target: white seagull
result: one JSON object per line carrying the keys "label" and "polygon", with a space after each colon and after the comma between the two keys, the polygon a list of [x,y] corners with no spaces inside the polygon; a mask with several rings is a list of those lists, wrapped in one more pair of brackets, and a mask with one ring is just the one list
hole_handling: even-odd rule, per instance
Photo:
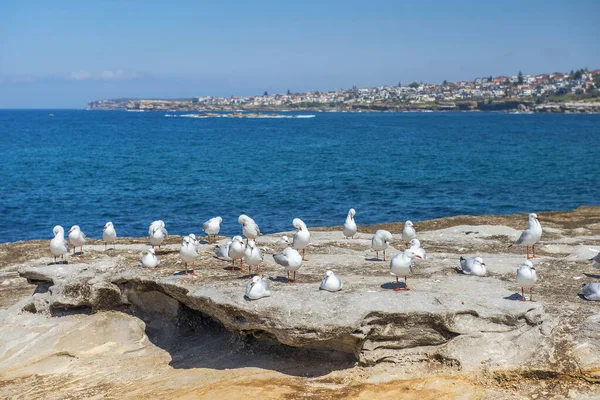
{"label": "white seagull", "polygon": [[271,294],[268,285],[268,278],[262,278],[259,276],[254,276],[251,281],[248,282],[246,287],[245,296],[247,298],[250,300],[256,300],[261,298],[270,296]]}
{"label": "white seagull", "polygon": [[486,275],[486,266],[481,257],[470,257],[468,258],[460,257],[460,262],[461,268],[463,273],[469,275],[483,276]]}
{"label": "white seagull", "polygon": [[518,269],[516,273],[516,280],[518,284],[522,287],[522,296],[521,301],[526,301],[524,291],[527,288],[529,288],[530,294],[530,301],[532,301],[532,288],[537,280],[537,276],[535,268],[532,263],[532,262],[528,260],[524,260],[522,265]]}
{"label": "white seagull", "polygon": [[296,283],[296,272],[302,265],[302,257],[299,252],[295,249],[291,247],[286,247],[282,253],[272,255],[276,263],[284,267],[287,272],[288,278],[288,283],[291,283],[289,275],[292,270],[294,278],[292,282]]}
{"label": "white seagull", "polygon": [[165,239],[168,238],[168,233],[162,220],[158,220],[153,222],[150,226],[149,231],[149,241],[153,248],[158,245],[159,249]]}
{"label": "white seagull", "polygon": [[142,256],[142,257],[140,261],[140,267],[149,268],[153,268],[157,267],[160,263],[160,262],[155,254],[155,250],[152,246],[146,250],[148,251]]}
{"label": "white seagull", "polygon": [[592,266],[596,268],[600,269],[600,252],[593,257],[589,259],[589,261],[593,261]]}
{"label": "white seagull", "polygon": [[217,245],[214,250],[214,251],[216,258],[220,259],[221,260],[230,261],[231,259],[229,256],[229,250],[232,243],[231,239],[225,246],[221,246]]}
{"label": "white seagull", "polygon": [[[116,242],[117,234],[112,222],[108,221],[105,225],[103,231],[103,240],[105,243],[105,251],[107,247],[107,243],[112,243]],[[113,243],[113,247],[114,249],[114,245]]]}
{"label": "white seagull", "polygon": [[292,224],[298,231],[294,234],[292,242],[292,248],[298,250],[302,250],[302,260],[307,261],[305,258],[305,249],[308,245],[310,240],[310,234],[307,228],[305,223],[299,218],[294,218]]}
{"label": "white seagull", "polygon": [[422,248],[419,240],[415,238],[409,242],[410,246],[409,249],[422,258],[420,259],[426,259],[427,257],[425,249]]}
{"label": "white seagull", "polygon": [[50,240],[50,250],[53,255],[54,259],[54,263],[56,263],[56,259],[59,255],[64,260],[64,255],[68,253],[69,249],[68,243],[64,237],[64,229],[61,225],[56,225],[53,229],[54,238]]}
{"label": "white seagull", "polygon": [[339,277],[336,276],[333,271],[328,270],[320,285],[320,290],[324,290],[334,292],[341,290],[343,288],[343,284]]}
{"label": "white seagull", "polygon": [[197,246],[194,242],[195,239],[189,236],[183,237],[183,241],[180,247],[180,257],[185,264],[186,269],[184,275],[188,275],[188,271],[189,269],[188,265],[191,264],[191,271],[192,269],[191,275],[198,275],[194,271],[194,265],[195,261],[198,256],[198,250]]}
{"label": "white seagull", "polygon": [[255,239],[261,234],[260,230],[258,226],[254,220],[248,216],[244,214],[239,216],[238,221],[242,226],[243,235],[247,238],[247,244],[249,239]]}
{"label": "white seagull", "polygon": [[352,207],[348,212],[346,220],[343,226],[343,234],[346,238],[353,237],[357,232],[357,226],[354,219],[354,216],[356,212]]}
{"label": "white seagull", "polygon": [[593,282],[595,283],[583,284],[582,286],[583,296],[588,300],[596,301],[600,301],[600,282]]}
{"label": "white seagull", "polygon": [[84,246],[86,240],[85,239],[86,235],[81,231],[79,225],[75,225],[71,227],[72,228],[68,231],[69,233],[69,242],[74,246],[73,253],[75,255],[77,247],[81,247],[81,254],[83,254],[83,244]]}
{"label": "white seagull", "polygon": [[[390,266],[390,274],[396,276],[396,282],[397,286],[393,290],[410,290],[407,285],[407,276],[413,272],[413,258],[420,258],[422,257],[416,254],[412,250],[408,249],[403,252],[396,255],[391,259]],[[399,276],[404,276],[405,282],[404,287],[400,287],[398,279]]]}
{"label": "white seagull", "polygon": [[[538,258],[535,254],[535,244],[541,239],[542,233],[542,228],[538,218],[537,214],[531,213],[528,220],[528,228],[522,232],[518,240],[511,244],[509,247],[516,245],[526,245],[526,259],[534,258]],[[532,257],[529,256],[529,249],[530,245],[532,248]]]}
{"label": "white seagull", "polygon": [[402,233],[402,239],[406,244],[408,246],[410,245],[410,241],[415,238],[416,238],[417,234],[415,228],[414,230],[413,223],[409,220],[407,220],[404,225],[404,227]]}
{"label": "white seagull", "polygon": [[256,245],[255,240],[249,240],[249,241],[245,248],[244,255],[244,261],[249,267],[249,274],[251,274],[251,267],[254,266],[256,267],[256,274],[258,274],[259,268],[259,264],[263,261],[263,257],[260,249]]}
{"label": "white seagull", "polygon": [[216,234],[217,236],[220,230],[220,225],[223,219],[219,216],[216,217],[212,218],[207,221],[203,224],[203,230],[207,235],[207,239],[209,244],[211,244],[210,237],[212,234],[213,238],[213,243],[216,243]]}
{"label": "white seagull", "polygon": [[383,261],[385,261],[385,251],[389,246],[393,238],[390,232],[386,230],[378,230],[375,234],[372,239],[372,243],[371,247],[376,251],[376,258],[379,258],[378,253],[379,251],[383,251]]}
{"label": "white seagull", "polygon": [[245,251],[245,247],[243,243],[243,237],[239,236],[234,236],[228,250],[228,255],[232,262],[232,267],[231,271],[234,272],[235,270],[235,261],[240,259],[240,270],[243,266],[243,260]]}

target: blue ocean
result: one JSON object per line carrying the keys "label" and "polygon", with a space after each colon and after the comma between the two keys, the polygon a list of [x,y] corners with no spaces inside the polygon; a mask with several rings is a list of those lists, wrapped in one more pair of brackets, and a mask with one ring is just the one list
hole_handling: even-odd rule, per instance
{"label": "blue ocean", "polygon": [[219,214],[223,219],[221,234],[232,235],[241,231],[237,218],[243,212],[254,218],[265,234],[292,229],[292,218],[301,217],[308,226],[342,225],[349,207],[355,208],[358,225],[410,220],[415,221],[464,214],[503,214],[567,209],[600,203],[600,160],[597,146],[600,138],[600,115],[472,113],[280,113],[288,118],[187,118],[184,113],[64,110],[0,110],[1,163],[0,174],[0,242],[51,238],[53,226],[59,224],[67,228],[77,223],[89,237],[101,238],[104,222],[113,221],[119,236],[145,236],[152,220],[163,219],[170,234],[202,233],[202,222]]}

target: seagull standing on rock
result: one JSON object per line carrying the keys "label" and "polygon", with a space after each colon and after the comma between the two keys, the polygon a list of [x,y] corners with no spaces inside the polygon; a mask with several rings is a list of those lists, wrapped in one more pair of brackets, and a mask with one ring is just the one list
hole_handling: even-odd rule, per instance
{"label": "seagull standing on rock", "polygon": [[404,227],[402,233],[402,240],[406,243],[407,247],[410,246],[410,241],[415,238],[416,238],[417,234],[412,222],[409,220],[407,220],[404,225]]}
{"label": "seagull standing on rock", "polygon": [[294,277],[293,282],[296,283],[296,271],[302,266],[302,262],[303,258],[297,250],[291,247],[286,247],[283,252],[278,254],[274,254],[273,257],[276,263],[284,267],[287,272],[288,278],[288,283],[291,283],[290,278],[290,271],[292,271]]}
{"label": "seagull standing on rock", "polygon": [[216,244],[216,234],[217,236],[220,230],[220,225],[223,219],[219,216],[216,217],[212,218],[207,221],[203,224],[203,230],[207,235],[208,244],[211,244],[210,237],[212,234],[213,240],[212,244]]}
{"label": "seagull standing on rock", "polygon": [[305,224],[300,218],[296,218],[292,221],[292,225],[298,230],[294,235],[292,243],[292,248],[298,250],[302,250],[302,261],[309,261],[305,259],[305,249],[308,245],[310,240],[310,234]]}
{"label": "seagull standing on rock", "polygon": [[238,221],[242,226],[243,235],[246,237],[246,244],[251,239],[255,240],[261,233],[259,227],[253,219],[246,215],[244,214],[239,216]]}
{"label": "seagull standing on rock", "polygon": [[532,262],[528,260],[524,260],[522,265],[518,269],[516,273],[516,280],[518,284],[522,287],[522,294],[521,301],[526,301],[524,291],[527,288],[529,288],[530,294],[530,301],[532,301],[532,288],[537,280],[537,276],[535,268],[532,263]]}
{"label": "seagull standing on rock", "polygon": [[243,266],[243,260],[245,251],[245,247],[243,243],[243,237],[239,236],[234,236],[228,250],[228,255],[230,259],[231,257],[232,263],[232,267],[231,271],[233,272],[235,269],[235,261],[239,259],[240,261],[240,270]]}
{"label": "seagull standing on rock", "polygon": [[463,273],[469,275],[483,276],[486,275],[486,266],[481,257],[471,257],[467,258],[461,257],[460,262],[461,268]]}
{"label": "seagull standing on rock", "polygon": [[320,285],[320,290],[324,290],[334,292],[341,290],[343,288],[343,284],[339,277],[336,276],[331,270],[327,271],[326,272],[325,276],[322,281]]}
{"label": "seagull standing on rock", "polygon": [[85,243],[85,234],[81,231],[79,225],[75,225],[71,227],[72,228],[68,231],[69,233],[69,239],[70,243],[74,246],[73,253],[74,256],[76,253],[76,248],[79,247],[81,248],[81,254],[83,254],[83,246]]}
{"label": "seagull standing on rock", "polygon": [[[528,227],[527,229],[523,231],[519,239],[510,245],[509,247],[516,245],[526,245],[526,259],[535,258],[540,258],[535,255],[535,244],[541,239],[542,233],[542,228],[536,213],[529,214]],[[529,249],[530,245],[532,249],[532,257],[529,256]]]}
{"label": "seagull standing on rock", "polygon": [[197,275],[194,271],[194,265],[195,261],[198,256],[198,248],[194,242],[194,238],[188,236],[183,238],[183,241],[180,247],[180,257],[185,264],[185,271],[184,275],[188,275],[188,271],[189,269],[188,265],[191,264],[191,275],[195,276]]}
{"label": "seagull standing on rock", "polygon": [[392,235],[389,231],[385,230],[378,230],[375,234],[372,239],[372,243],[371,247],[376,251],[376,258],[380,258],[378,255],[379,251],[383,251],[383,261],[386,261],[385,256],[385,251],[389,246],[389,245],[393,239]]}
{"label": "seagull standing on rock", "polygon": [[410,246],[409,249],[422,258],[420,259],[425,259],[427,258],[425,249],[422,248],[419,240],[415,238],[409,242]]}
{"label": "seagull standing on rock", "polygon": [[256,266],[256,275],[259,271],[259,265],[263,260],[263,256],[260,249],[256,245],[255,240],[249,240],[249,241],[245,248],[244,255],[244,261],[249,267],[249,274],[251,274],[251,270],[252,266]]}
{"label": "seagull standing on rock", "polygon": [[152,247],[158,246],[159,248],[167,237],[168,239],[168,233],[165,227],[165,223],[161,220],[152,222],[149,228],[149,241]]}
{"label": "seagull standing on rock", "polygon": [[357,232],[357,226],[354,219],[354,216],[356,212],[352,207],[348,212],[346,220],[343,226],[343,234],[345,238],[353,238],[353,237]]}
{"label": "seagull standing on rock", "polygon": [[[103,231],[103,240],[105,243],[105,251],[107,247],[107,243],[114,243],[116,240],[117,236],[116,231],[114,227],[112,222],[108,221],[105,225]],[[113,248],[114,248],[114,244],[113,244]]]}
{"label": "seagull standing on rock", "polygon": [[50,250],[53,255],[55,264],[58,256],[64,259],[64,255],[68,253],[69,249],[68,243],[64,237],[64,229],[61,225],[56,225],[53,229],[54,238],[50,242]]}
{"label": "seagull standing on rock", "polygon": [[140,261],[140,267],[147,268],[153,268],[157,267],[160,263],[160,262],[155,254],[155,250],[153,247],[149,247],[147,251],[142,257]]}
{"label": "seagull standing on rock", "polygon": [[[396,276],[396,282],[397,286],[393,290],[410,290],[407,285],[407,276],[413,272],[413,259],[416,258],[420,259],[422,257],[416,254],[412,250],[408,249],[403,252],[396,255],[391,259],[390,266],[390,274]],[[405,284],[403,288],[400,285],[398,279],[399,276],[404,276]]]}
{"label": "seagull standing on rock", "polygon": [[267,278],[262,278],[259,276],[254,276],[251,281],[249,281],[246,287],[245,296],[247,298],[250,300],[256,300],[261,298],[270,296],[271,294],[269,287]]}

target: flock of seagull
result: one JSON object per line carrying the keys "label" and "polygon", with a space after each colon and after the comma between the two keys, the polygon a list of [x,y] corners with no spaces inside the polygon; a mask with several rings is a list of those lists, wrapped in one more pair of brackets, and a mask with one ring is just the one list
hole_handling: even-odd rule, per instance
{"label": "flock of seagull", "polygon": [[[256,239],[261,233],[258,224],[248,216],[243,214],[238,217],[238,222],[242,227],[242,233],[246,241],[240,236],[235,236],[224,246],[215,246],[215,256],[220,259],[232,261],[233,266],[239,260],[241,272],[245,262],[251,277],[254,266],[255,274],[246,286],[245,297],[250,300],[256,300],[271,295],[268,279],[259,275],[259,267],[264,258],[260,249],[256,244]],[[542,228],[536,213],[529,214],[528,226],[510,247],[515,245],[526,246],[526,258],[516,272],[516,282],[522,288],[521,301],[526,301],[525,290],[529,288],[529,301],[533,301],[532,289],[537,281],[536,269],[530,259],[539,258],[535,253],[535,245],[542,237]],[[390,274],[396,277],[396,286],[393,290],[409,290],[407,283],[407,276],[412,274],[415,261],[426,259],[427,255],[420,242],[412,222],[406,220],[401,237],[407,248],[390,259]],[[289,245],[282,252],[273,255],[274,261],[286,270],[289,284],[296,281],[296,274],[305,260],[305,251],[310,241],[310,234],[305,223],[296,217],[292,222],[293,227],[297,229],[291,241],[286,235],[282,236],[280,242]],[[63,258],[69,251],[69,242],[73,247],[73,255],[78,246],[82,252],[86,237],[78,225],[72,226],[68,233],[68,243],[64,236],[64,228],[58,225],[53,228],[54,237],[50,242],[50,248],[56,264],[57,257]],[[168,236],[163,220],[156,220],[150,226],[148,232],[150,247],[140,260],[140,267],[153,268],[161,264],[155,253],[155,247],[160,247]],[[193,233],[183,238],[180,248],[180,257],[185,265],[185,275],[195,275],[194,264],[199,254],[198,250],[199,242]],[[481,257],[460,257],[460,271],[467,275],[484,276],[487,272],[485,264]],[[370,243],[378,258],[381,251],[386,262],[386,251],[392,241],[392,234],[386,230],[377,230]],[[216,244],[222,218],[217,216],[203,223],[203,231],[207,236],[209,244]],[[326,271],[320,286],[321,290],[336,292],[343,288],[342,280],[331,271]],[[350,209],[343,227],[343,236],[352,239],[357,232],[357,227],[354,217],[356,213],[354,209]],[[582,285],[583,297],[589,300],[600,300],[600,281]],[[106,222],[102,236],[105,246],[116,243],[117,234],[112,222]],[[591,259],[593,266],[600,269],[600,252]],[[399,277],[405,277],[403,286],[399,281]],[[289,278],[293,272],[293,281]]]}

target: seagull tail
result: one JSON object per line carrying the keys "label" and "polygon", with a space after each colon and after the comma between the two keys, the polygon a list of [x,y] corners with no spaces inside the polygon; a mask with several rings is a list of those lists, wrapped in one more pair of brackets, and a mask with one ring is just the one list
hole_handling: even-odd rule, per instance
{"label": "seagull tail", "polygon": [[516,243],[517,242],[511,244],[507,247],[509,248],[515,245]]}
{"label": "seagull tail", "polygon": [[465,258],[461,256],[460,259],[460,261],[464,261],[465,259]]}

